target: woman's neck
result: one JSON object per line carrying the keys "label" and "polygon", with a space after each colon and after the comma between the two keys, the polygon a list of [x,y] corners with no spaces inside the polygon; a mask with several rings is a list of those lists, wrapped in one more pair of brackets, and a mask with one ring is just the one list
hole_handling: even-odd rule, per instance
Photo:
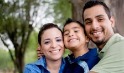
{"label": "woman's neck", "polygon": [[55,61],[46,60],[47,65],[47,69],[51,72],[49,73],[59,73],[60,65],[61,67],[61,62],[62,60],[61,59],[56,61],[54,60]]}

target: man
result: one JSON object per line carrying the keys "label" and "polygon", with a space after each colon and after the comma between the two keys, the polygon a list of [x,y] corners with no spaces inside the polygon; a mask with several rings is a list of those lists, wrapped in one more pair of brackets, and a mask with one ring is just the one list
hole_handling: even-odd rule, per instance
{"label": "man", "polygon": [[98,1],[90,1],[86,3],[83,9],[83,18],[85,26],[85,29],[88,36],[97,46],[98,47],[100,52],[99,54],[101,59],[97,65],[95,65],[91,71],[91,73],[124,73],[124,56],[123,58],[124,54],[124,37],[120,36],[122,35],[116,34],[114,33],[113,28],[115,24],[115,22],[113,18],[109,9],[105,3]]}

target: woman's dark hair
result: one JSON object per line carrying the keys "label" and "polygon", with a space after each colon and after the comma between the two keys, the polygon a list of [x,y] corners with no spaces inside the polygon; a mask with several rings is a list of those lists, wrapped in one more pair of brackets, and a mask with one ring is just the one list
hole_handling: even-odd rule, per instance
{"label": "woman's dark hair", "polygon": [[80,22],[76,20],[74,20],[70,18],[68,18],[65,23],[63,29],[63,34],[64,32],[64,27],[69,24],[73,22],[79,24],[82,28],[84,31],[85,36],[86,34],[85,28],[84,24],[83,24]]}
{"label": "woman's dark hair", "polygon": [[[62,34],[62,30],[55,24],[51,23],[46,23],[48,24],[45,24],[41,27],[39,32],[38,35],[38,42],[40,46],[41,44],[41,38],[44,32],[49,29],[52,28],[56,28],[61,31]],[[54,33],[54,31],[51,31],[51,33]]]}

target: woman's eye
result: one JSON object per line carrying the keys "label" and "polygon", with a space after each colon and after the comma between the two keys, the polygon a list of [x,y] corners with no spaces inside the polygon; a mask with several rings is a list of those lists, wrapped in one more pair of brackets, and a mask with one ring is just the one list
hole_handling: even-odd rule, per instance
{"label": "woman's eye", "polygon": [[45,41],[44,44],[49,44],[51,42],[49,41]]}
{"label": "woman's eye", "polygon": [[60,42],[62,41],[62,39],[58,39],[55,41]]}

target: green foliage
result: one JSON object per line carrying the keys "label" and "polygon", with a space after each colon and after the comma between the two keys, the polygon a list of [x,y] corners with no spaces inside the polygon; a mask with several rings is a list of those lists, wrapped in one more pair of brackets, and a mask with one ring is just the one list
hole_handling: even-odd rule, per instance
{"label": "green foliage", "polygon": [[35,48],[35,51],[38,45],[38,39],[37,41],[38,37],[38,33],[34,31],[33,31],[30,36],[29,39],[27,46],[28,50],[27,48],[27,51],[34,50]]}
{"label": "green foliage", "polygon": [[[0,2],[0,8],[1,6],[0,15],[0,34],[2,34],[5,38],[2,37],[3,40],[7,47],[8,43],[4,41],[6,41],[6,39],[9,39],[12,43],[14,46],[14,50],[15,48],[14,52],[9,51],[11,52],[9,53],[13,62],[15,69],[16,69],[20,72],[18,73],[22,73],[22,69],[24,58],[26,48],[27,50],[27,46],[29,39],[30,34],[33,30],[33,26],[34,28],[33,24],[34,20],[33,18],[37,18],[37,12],[39,8],[39,6],[41,2],[40,0],[6,0],[6,3],[5,0],[1,1]],[[35,42],[34,40],[33,42]]]}
{"label": "green foliage", "polygon": [[[38,45],[37,42],[37,37],[38,33],[34,31],[35,32],[32,32],[28,42],[29,42],[27,46],[27,49],[25,55],[25,64],[33,62],[36,60],[37,60],[36,49]],[[9,54],[9,52],[2,49],[0,49],[0,64],[1,62],[0,66],[0,70],[10,70],[14,69],[14,66]],[[14,52],[14,51],[13,50],[13,52]],[[3,57],[3,55],[4,55],[4,56]]]}
{"label": "green foliage", "polygon": [[53,3],[53,7],[55,15],[54,14],[55,22],[58,23],[62,23],[63,24],[67,18],[71,17],[72,15],[72,7],[70,1],[71,0],[56,0],[54,4]]}
{"label": "green foliage", "polygon": [[63,56],[64,57],[68,56],[70,54],[70,50],[66,49],[65,48],[65,52]]}
{"label": "green foliage", "polygon": [[0,49],[0,61],[1,65],[0,63],[0,69],[4,70],[7,69],[13,69],[14,67],[12,61],[8,52],[9,51],[6,51],[2,49]]}
{"label": "green foliage", "polygon": [[37,39],[37,37],[38,33],[34,31],[35,32],[32,32],[28,42],[27,48],[25,56],[25,64],[29,63],[34,62],[37,58],[36,50],[38,46]]}
{"label": "green foliage", "polygon": [[70,0],[54,0],[51,2],[45,2],[49,5],[46,12],[46,18],[49,14],[50,15],[54,18],[54,22],[56,23],[63,24],[67,18],[72,17],[72,6]]}
{"label": "green foliage", "polygon": [[[10,39],[13,44],[16,51],[12,51],[13,59],[16,60],[24,54],[25,48],[27,49],[26,51],[25,58],[26,64],[35,60],[37,60],[36,51],[37,45],[38,47],[37,38],[37,34],[36,32],[32,32],[33,30],[33,26],[32,28],[33,22],[36,20],[32,19],[37,17],[38,6],[40,5],[39,3],[43,4],[42,3],[40,0],[6,0],[9,2],[5,2],[5,0],[1,0],[3,1],[0,1],[0,34],[7,34],[6,37],[6,38]],[[70,4],[69,0],[53,0],[53,2],[51,3],[48,1],[42,0],[44,4],[49,3],[50,3],[51,6],[53,6],[53,13],[52,13],[55,19],[55,22],[58,23],[63,24],[67,18],[72,16],[71,9],[71,2]],[[0,67],[1,69],[8,68],[13,68],[14,66],[17,68],[15,64],[14,64],[13,66],[13,63],[8,52],[4,51],[0,51],[0,63],[1,61]],[[28,33],[30,36],[30,32],[31,34],[29,40],[28,39]],[[19,53],[19,49],[21,49],[21,52],[20,52]],[[5,56],[1,56],[4,54],[5,54]],[[21,55],[19,54],[21,53]],[[66,53],[65,55],[67,55]],[[20,63],[19,61],[18,63]],[[26,45],[27,44],[27,47]]]}
{"label": "green foliage", "polygon": [[26,52],[25,57],[25,64],[30,63],[31,63],[37,60],[37,55],[36,57],[37,53],[36,55],[36,49],[32,49],[34,50],[30,50]]}

